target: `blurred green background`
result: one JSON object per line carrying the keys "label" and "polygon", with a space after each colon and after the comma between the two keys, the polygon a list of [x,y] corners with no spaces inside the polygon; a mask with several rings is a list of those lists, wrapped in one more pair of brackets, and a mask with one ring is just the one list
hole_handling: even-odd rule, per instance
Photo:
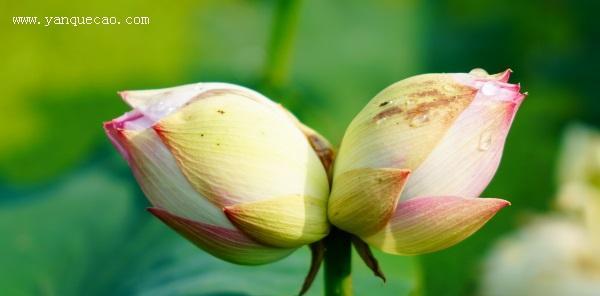
{"label": "blurred green background", "polygon": [[[308,265],[308,251],[304,249],[275,264],[256,268],[240,267],[213,259],[167,229],[143,210],[148,205],[126,166],[103,134],[101,123],[128,111],[115,92],[127,89],[159,88],[201,81],[222,81],[236,83],[260,90],[293,111],[301,120],[318,130],[337,145],[348,123],[367,101],[386,86],[405,77],[428,72],[467,72],[477,66],[496,73],[510,67],[515,71],[511,81],[520,82],[529,95],[519,111],[508,139],[502,164],[484,196],[508,198],[513,204],[472,237],[449,250],[419,257],[397,257],[378,254],[391,281],[384,286],[358,263],[355,277],[356,295],[472,295],[476,291],[480,260],[494,240],[519,225],[529,212],[550,210],[554,189],[555,161],[563,128],[573,120],[600,127],[599,71],[600,29],[595,19],[599,6],[596,1],[402,1],[314,0],[292,1],[116,1],[88,2],[69,0],[36,2],[3,0],[0,4],[1,61],[0,148],[0,295],[291,295],[298,290]],[[115,25],[59,26],[13,25],[12,16],[150,16],[150,25]],[[319,278],[310,295],[320,295],[322,284]]]}

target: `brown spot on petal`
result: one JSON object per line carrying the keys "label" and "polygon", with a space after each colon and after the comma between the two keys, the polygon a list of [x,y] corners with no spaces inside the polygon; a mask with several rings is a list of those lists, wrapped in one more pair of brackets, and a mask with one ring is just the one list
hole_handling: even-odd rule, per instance
{"label": "brown spot on petal", "polygon": [[412,108],[405,111],[405,118],[410,121],[420,116],[430,116],[433,110],[443,110],[443,116],[442,120],[447,121],[453,120],[457,114],[461,112],[473,100],[477,92],[477,89],[471,87],[458,84],[453,85],[455,91],[450,93],[441,91],[437,89],[431,89],[412,93],[407,96],[413,98],[414,98],[418,101],[423,101]]}
{"label": "brown spot on petal", "polygon": [[436,84],[436,81],[432,80],[426,80],[422,82],[421,81],[421,85],[426,86],[430,86]]}
{"label": "brown spot on petal", "polygon": [[385,118],[389,117],[393,115],[402,113],[403,111],[403,109],[397,106],[393,106],[395,107],[391,107],[379,113],[373,117],[374,122],[375,121],[378,121]]}
{"label": "brown spot on petal", "polygon": [[430,90],[426,90],[413,93],[409,94],[408,97],[413,98],[431,97],[433,96],[437,97],[442,95],[442,93],[437,89],[428,89]]}
{"label": "brown spot on petal", "polygon": [[331,170],[334,158],[334,152],[328,144],[323,141],[320,137],[314,134],[305,134],[311,146],[318,156],[327,172]]}

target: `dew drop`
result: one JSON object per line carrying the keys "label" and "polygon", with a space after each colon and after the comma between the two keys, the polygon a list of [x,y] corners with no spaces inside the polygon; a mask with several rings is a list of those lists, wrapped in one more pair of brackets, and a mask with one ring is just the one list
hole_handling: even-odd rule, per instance
{"label": "dew drop", "polygon": [[484,69],[480,68],[475,68],[470,71],[469,74],[480,77],[485,77],[489,75]]}
{"label": "dew drop", "polygon": [[492,133],[489,131],[485,131],[481,134],[478,145],[478,149],[481,151],[487,151],[490,147],[492,143]]}
{"label": "dew drop", "polygon": [[173,110],[174,112],[176,108],[175,106],[172,106],[168,107],[164,109],[166,111],[163,113],[168,114],[169,114],[173,112]]}
{"label": "dew drop", "polygon": [[493,96],[497,94],[498,92],[498,87],[492,82],[487,82],[481,87],[481,91],[483,95],[488,96]]}
{"label": "dew drop", "polygon": [[427,122],[429,121],[429,116],[426,114],[421,114],[417,115],[413,118],[412,119],[409,124],[412,127],[417,127],[421,126]]}

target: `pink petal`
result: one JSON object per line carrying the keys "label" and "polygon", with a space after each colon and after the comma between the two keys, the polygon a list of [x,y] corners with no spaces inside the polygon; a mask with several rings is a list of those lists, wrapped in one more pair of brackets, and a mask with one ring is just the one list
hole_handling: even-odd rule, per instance
{"label": "pink petal", "polygon": [[121,155],[129,162],[131,161],[131,156],[128,151],[126,143],[126,139],[123,134],[123,132],[126,128],[129,122],[134,122],[138,121],[143,120],[143,114],[134,110],[108,122],[104,122],[103,125],[104,130],[111,142]]}
{"label": "pink petal", "polygon": [[422,196],[439,196],[443,195],[464,196],[479,196],[492,179],[499,165],[506,138],[514,117],[525,95],[519,93],[520,86],[488,79],[484,80],[475,79],[468,82],[479,88],[476,98],[467,109],[463,111],[434,149],[427,157],[414,171],[402,195],[401,200],[405,200]]}
{"label": "pink petal", "polygon": [[233,229],[234,227],[227,219],[220,208],[208,201],[206,197],[194,190],[177,166],[176,161],[157,135],[148,125],[149,121],[143,114],[137,111],[133,111],[104,124],[105,131],[113,144],[126,160],[131,168],[136,179],[149,201],[156,207],[167,209],[172,213],[178,216],[209,224]]}
{"label": "pink petal", "polygon": [[147,208],[150,212],[180,234],[199,247],[217,257],[233,263],[247,265],[258,265],[273,262],[288,256],[294,249],[273,248],[258,243],[239,231],[234,229],[229,229],[217,226],[210,225],[194,221],[174,215],[163,209],[157,208]]}
{"label": "pink petal", "polygon": [[501,209],[511,204],[506,200],[491,198],[467,198],[451,196],[435,196],[433,197],[425,197],[401,202],[387,225],[379,232],[371,236],[363,238],[369,244],[380,249],[385,252],[396,254],[413,255],[432,252],[447,248],[465,239],[482,227],[488,221]]}

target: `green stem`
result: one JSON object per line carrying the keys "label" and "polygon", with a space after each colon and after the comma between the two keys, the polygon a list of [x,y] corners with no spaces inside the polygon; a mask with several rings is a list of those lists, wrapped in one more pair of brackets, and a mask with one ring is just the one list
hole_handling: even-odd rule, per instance
{"label": "green stem", "polygon": [[[282,88],[287,81],[291,67],[294,44],[301,4],[302,0],[285,0],[277,2],[275,17],[266,64],[263,76],[262,89],[268,93]],[[330,234],[324,239],[325,249],[324,267],[325,273],[325,296],[352,296],[351,261],[352,252],[351,235],[333,227]]]}
{"label": "green stem", "polygon": [[326,248],[324,261],[325,281],[325,296],[352,296],[351,259],[351,238],[349,234],[335,228],[332,228],[331,232],[325,239],[325,248]]}
{"label": "green stem", "polygon": [[301,3],[301,0],[286,0],[282,1],[277,1],[277,5],[275,15],[267,57],[267,62],[263,78],[263,86],[269,89],[278,89],[284,86],[289,75],[292,59],[293,50]]}

